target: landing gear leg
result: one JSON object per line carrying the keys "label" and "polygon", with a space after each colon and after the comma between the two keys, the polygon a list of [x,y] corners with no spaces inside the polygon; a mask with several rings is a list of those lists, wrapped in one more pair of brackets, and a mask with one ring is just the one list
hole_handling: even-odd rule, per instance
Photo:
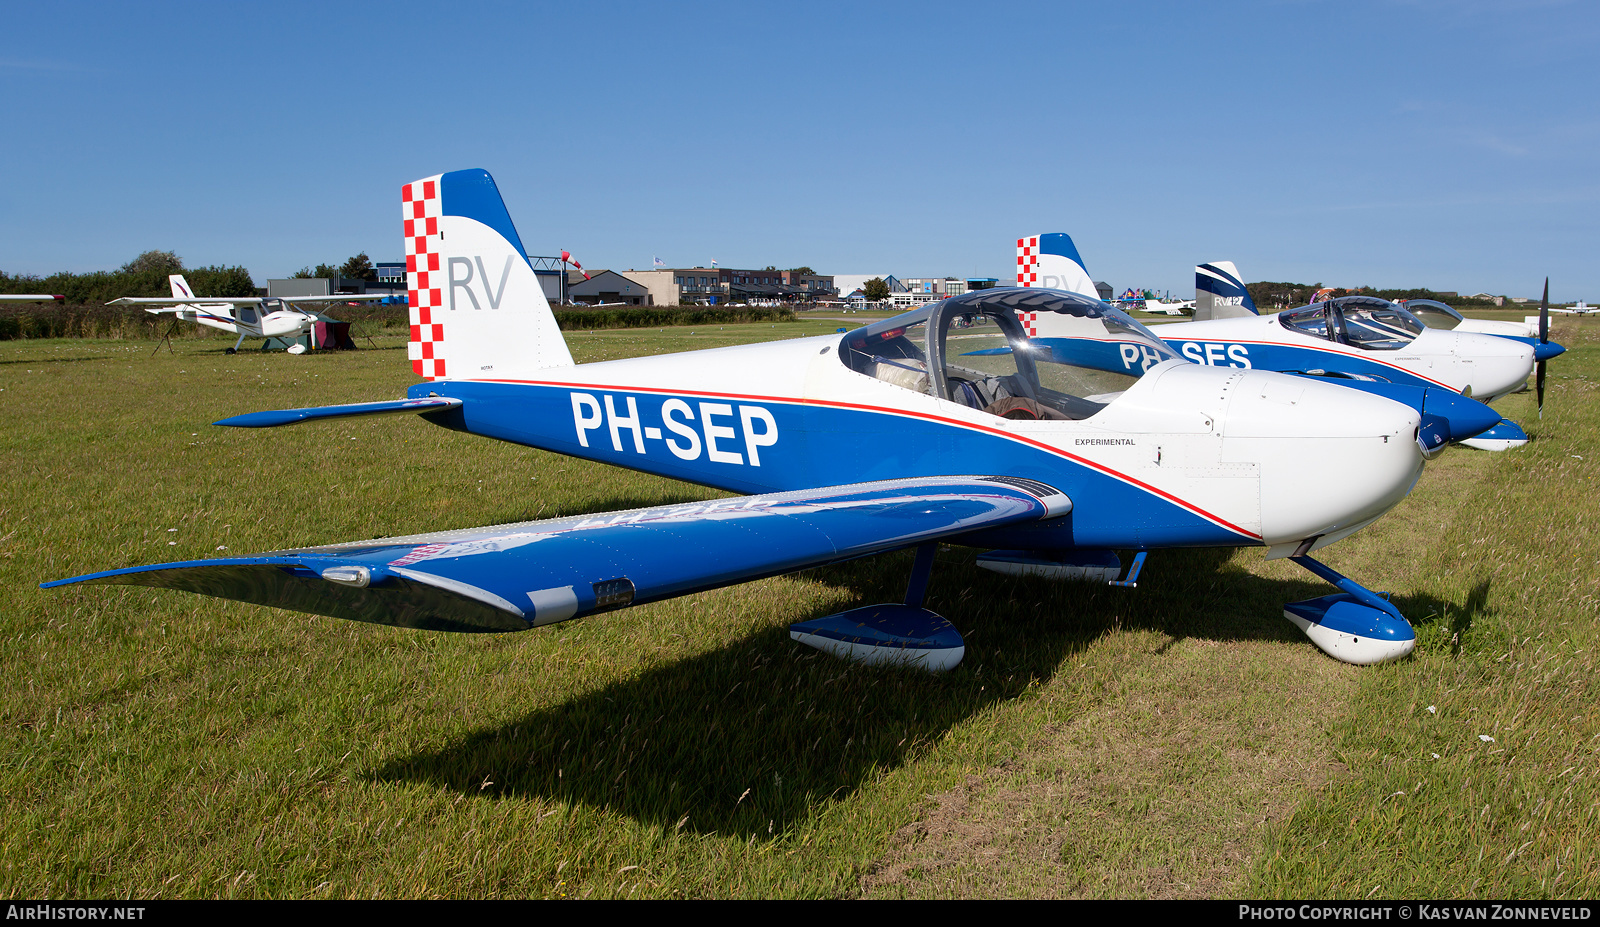
{"label": "landing gear leg", "polygon": [[884,604],[865,607],[790,625],[791,639],[837,656],[869,664],[897,664],[918,666],[933,672],[940,672],[954,668],[964,656],[964,642],[960,634],[946,619],[923,607],[937,544],[931,541],[919,546],[903,604]]}
{"label": "landing gear leg", "polygon": [[1367,589],[1309,556],[1301,554],[1289,559],[1340,589],[1340,593],[1288,604],[1284,608],[1284,616],[1297,626],[1325,653],[1343,662],[1366,665],[1394,660],[1409,654],[1415,646],[1415,631],[1386,596]]}
{"label": "landing gear leg", "polygon": [[246,336],[246,334],[241,334],[233,347],[226,349],[225,353],[231,355],[236,354],[239,348]]}
{"label": "landing gear leg", "polygon": [[174,318],[173,322],[162,339],[158,343],[152,354],[152,357],[159,352],[160,347],[164,344],[169,348],[169,352],[175,354],[175,350],[170,343],[170,336],[176,329],[178,319]]}

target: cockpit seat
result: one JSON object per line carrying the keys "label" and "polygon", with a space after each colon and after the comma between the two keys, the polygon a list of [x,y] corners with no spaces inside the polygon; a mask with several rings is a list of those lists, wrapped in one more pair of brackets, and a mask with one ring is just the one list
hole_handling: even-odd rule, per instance
{"label": "cockpit seat", "polygon": [[914,359],[891,359],[875,355],[868,373],[875,378],[899,387],[922,393],[928,392],[930,382],[925,361]]}
{"label": "cockpit seat", "polygon": [[996,401],[985,407],[983,411],[1001,417],[1014,420],[1067,420],[1071,417],[1035,400],[1024,397],[1010,396]]}

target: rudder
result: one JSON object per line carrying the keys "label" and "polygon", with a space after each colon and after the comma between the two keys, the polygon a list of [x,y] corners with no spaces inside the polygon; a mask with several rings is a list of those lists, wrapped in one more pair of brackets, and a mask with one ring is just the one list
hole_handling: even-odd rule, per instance
{"label": "rudder", "polygon": [[1024,287],[1034,286],[1066,290],[1100,300],[1100,296],[1070,236],[1064,233],[1050,233],[1017,239],[1017,285]]}
{"label": "rudder", "polygon": [[1196,266],[1196,296],[1194,320],[1198,321],[1225,318],[1245,317],[1259,314],[1257,309],[1234,264],[1229,261],[1215,261]]}
{"label": "rudder", "polygon": [[486,170],[472,169],[436,175],[403,185],[402,197],[410,320],[409,356],[415,374],[430,379],[503,379],[524,377],[547,368],[573,366],[572,358],[495,183]]}

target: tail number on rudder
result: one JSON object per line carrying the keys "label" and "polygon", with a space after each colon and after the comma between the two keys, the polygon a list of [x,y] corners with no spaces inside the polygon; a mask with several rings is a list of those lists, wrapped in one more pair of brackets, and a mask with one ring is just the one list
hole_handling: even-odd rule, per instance
{"label": "tail number on rudder", "polygon": [[701,401],[693,404],[675,397],[663,401],[656,413],[661,426],[644,424],[635,396],[618,397],[604,393],[598,398],[590,393],[574,392],[570,394],[576,434],[580,447],[590,447],[589,433],[603,428],[616,452],[624,452],[624,433],[629,436],[628,446],[637,454],[649,454],[647,442],[663,442],[670,453],[682,460],[698,460],[703,454],[712,462],[761,467],[759,448],[776,445],[779,435],[776,420],[769,410],[763,406]]}

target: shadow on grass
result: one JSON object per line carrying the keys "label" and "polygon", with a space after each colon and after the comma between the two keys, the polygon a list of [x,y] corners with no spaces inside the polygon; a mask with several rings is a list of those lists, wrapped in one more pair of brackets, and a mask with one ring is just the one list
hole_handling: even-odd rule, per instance
{"label": "shadow on grass", "polygon": [[1459,655],[1462,640],[1469,632],[1478,618],[1492,617],[1493,611],[1487,603],[1492,582],[1486,577],[1475,585],[1462,603],[1458,604],[1427,594],[1414,594],[1394,597],[1393,602],[1415,627],[1419,629],[1439,624],[1450,633],[1450,644],[1452,655]]}
{"label": "shadow on grass", "polygon": [[127,354],[99,354],[101,355],[59,357],[37,356],[12,360],[0,360],[0,366],[9,366],[26,364],[35,367],[40,367],[49,364],[123,360]]}
{"label": "shadow on grass", "polygon": [[[947,675],[852,665],[791,642],[782,627],[759,631],[713,651],[671,663],[463,738],[442,750],[397,758],[375,772],[375,779],[417,781],[473,796],[532,795],[610,810],[657,827],[767,839],[811,815],[827,802],[850,795],[884,770],[907,763],[959,724],[1073,664],[1066,661],[1111,629],[1148,629],[1181,639],[1306,641],[1282,615],[1282,603],[1328,593],[1328,587],[1308,574],[1306,581],[1265,580],[1229,564],[1230,550],[1165,551],[1152,556],[1137,590],[1003,577],[973,567],[970,554],[940,553],[928,604],[960,627],[968,643],[965,664]],[[811,577],[847,589],[861,603],[900,600],[911,558],[904,552],[817,569]],[[1451,603],[1401,602],[1408,615],[1458,613]]]}

